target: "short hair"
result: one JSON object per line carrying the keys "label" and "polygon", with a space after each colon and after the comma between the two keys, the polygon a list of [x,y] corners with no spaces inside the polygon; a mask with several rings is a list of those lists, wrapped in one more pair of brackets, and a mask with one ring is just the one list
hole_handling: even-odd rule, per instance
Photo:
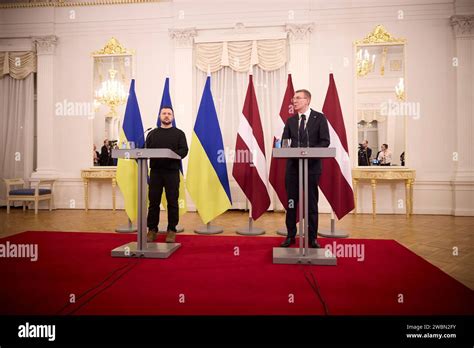
{"label": "short hair", "polygon": [[388,149],[388,145],[384,143],[385,144],[381,144],[387,149]]}
{"label": "short hair", "polygon": [[172,107],[173,106],[166,105],[164,106],[160,109],[160,113],[161,115],[161,110],[166,109],[170,109],[174,115],[174,111]]}
{"label": "short hair", "polygon": [[311,93],[306,89],[298,89],[300,90],[296,90],[295,93],[296,95],[296,93],[300,93],[300,92],[304,93],[306,97],[310,100],[311,100]]}

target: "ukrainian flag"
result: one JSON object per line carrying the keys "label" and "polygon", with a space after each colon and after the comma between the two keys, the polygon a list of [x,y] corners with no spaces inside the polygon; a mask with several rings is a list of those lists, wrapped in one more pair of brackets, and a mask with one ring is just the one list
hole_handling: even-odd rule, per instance
{"label": "ukrainian flag", "polygon": [[[125,204],[125,209],[128,216],[131,221],[136,221],[137,217],[138,193],[138,165],[136,160],[122,159],[118,159],[116,174],[117,183],[123,195]],[[129,142],[134,142],[136,148],[144,148],[144,131],[141,116],[137,99],[135,92],[135,80],[132,78],[122,128],[119,137],[119,146],[124,147],[120,144],[125,144],[129,149]]]}
{"label": "ukrainian flag", "polygon": [[[179,210],[179,215],[180,217],[187,212],[187,207],[186,196],[182,163],[181,160],[180,169],[180,175],[179,196],[178,200]],[[167,76],[165,83],[162,97],[157,121],[157,127],[161,127],[161,121],[159,116],[163,107],[166,106],[172,107],[172,104],[169,89],[169,79]],[[167,207],[167,202],[165,194],[165,190],[163,191],[161,202],[165,210]],[[176,126],[175,118],[173,118],[172,124],[175,128]]]}
{"label": "ukrainian flag", "polygon": [[188,191],[194,202],[197,210],[202,220],[206,224],[230,208],[232,203],[223,143],[222,136],[213,100],[210,85],[210,76],[208,76],[204,89],[193,132],[189,156],[186,180],[186,184]]}

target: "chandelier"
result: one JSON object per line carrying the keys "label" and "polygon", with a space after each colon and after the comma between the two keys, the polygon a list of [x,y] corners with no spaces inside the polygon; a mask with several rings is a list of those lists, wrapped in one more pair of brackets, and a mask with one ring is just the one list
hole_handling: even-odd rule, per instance
{"label": "chandelier", "polygon": [[360,78],[366,75],[373,70],[374,65],[375,61],[375,54],[373,54],[371,58],[370,55],[367,49],[361,50],[363,49],[359,49],[357,53],[357,74]]}
{"label": "chandelier", "polygon": [[128,95],[123,84],[119,81],[115,79],[117,72],[113,67],[108,70],[109,74],[109,79],[102,82],[100,88],[95,91],[95,97],[96,101],[103,105],[107,105],[110,109],[110,110],[106,117],[117,117],[116,107],[117,107],[126,103]]}

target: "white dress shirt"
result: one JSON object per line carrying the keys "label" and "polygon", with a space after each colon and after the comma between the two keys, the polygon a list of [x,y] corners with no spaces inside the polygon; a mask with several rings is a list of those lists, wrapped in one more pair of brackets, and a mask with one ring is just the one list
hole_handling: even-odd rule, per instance
{"label": "white dress shirt", "polygon": [[388,150],[382,151],[380,151],[380,152],[377,159],[379,160],[381,164],[387,164],[391,163],[392,159],[392,155],[391,151],[387,149]]}
{"label": "white dress shirt", "polygon": [[311,112],[311,108],[309,108],[303,113],[298,113],[298,128],[300,127],[301,119],[301,115],[305,114],[305,128],[306,128],[308,120],[309,120],[309,117]]}

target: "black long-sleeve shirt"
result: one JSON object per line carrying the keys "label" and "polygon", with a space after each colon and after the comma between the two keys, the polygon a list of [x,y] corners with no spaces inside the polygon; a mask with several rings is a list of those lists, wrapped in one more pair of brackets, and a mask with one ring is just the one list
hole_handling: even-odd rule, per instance
{"label": "black long-sleeve shirt", "polygon": [[[185,135],[183,131],[175,127],[169,128],[155,128],[147,135],[145,147],[148,148],[167,148],[172,150],[182,158],[186,157],[188,153],[188,148]],[[150,166],[152,170],[180,170],[180,160],[164,158],[166,159],[150,159]]]}

